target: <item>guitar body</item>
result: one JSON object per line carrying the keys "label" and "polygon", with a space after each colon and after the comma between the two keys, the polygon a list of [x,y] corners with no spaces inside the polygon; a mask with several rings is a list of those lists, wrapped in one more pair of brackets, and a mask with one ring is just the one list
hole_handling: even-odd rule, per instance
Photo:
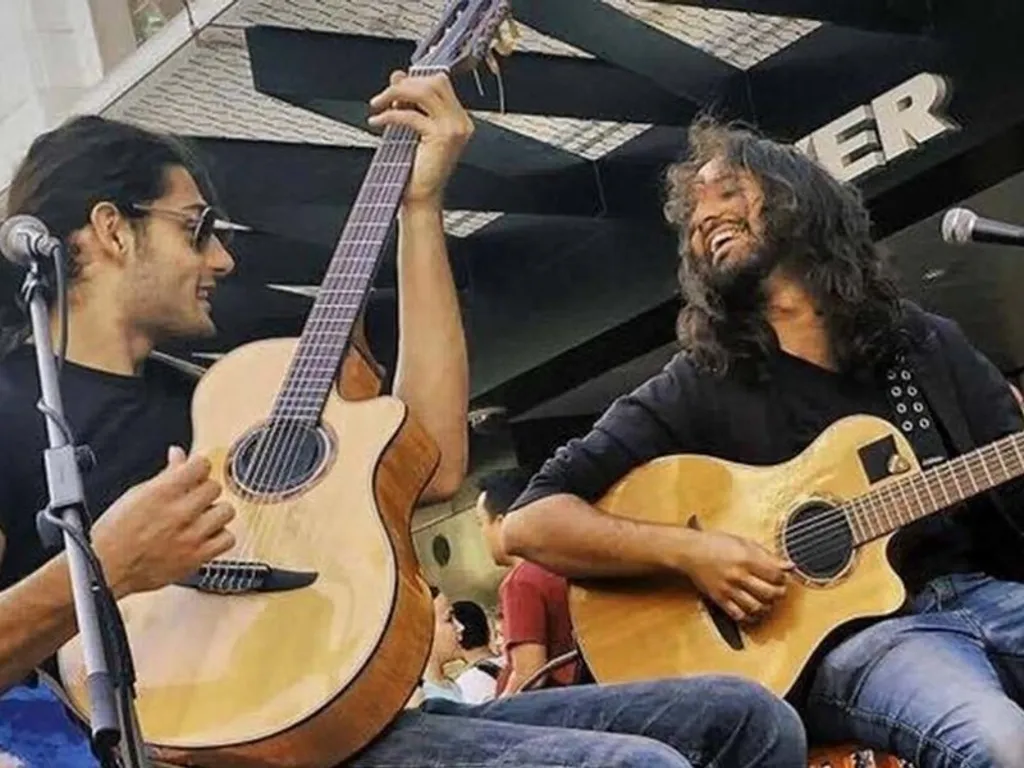
{"label": "guitar body", "polygon": [[[901,607],[906,589],[888,562],[886,547],[891,534],[843,552],[843,538],[836,532],[834,547],[825,553],[836,562],[825,576],[819,567],[803,569],[798,561],[785,595],[766,618],[754,626],[738,626],[719,611],[686,580],[679,577],[598,581],[572,584],[569,608],[582,653],[598,681],[608,683],[718,673],[738,675],[758,681],[781,696],[789,691],[812,655],[829,633],[853,619],[888,614]],[[650,523],[693,526],[748,538],[779,554],[793,554],[782,544],[793,532],[797,517],[822,505],[830,508],[920,471],[911,447],[895,426],[870,416],[852,416],[836,422],[799,456],[773,467],[755,467],[692,455],[659,458],[633,471],[609,491],[596,506],[610,514]],[[858,452],[863,447],[892,445],[900,458],[890,463],[893,475],[870,483]],[[798,523],[822,530],[825,518]],[[739,632],[729,643],[729,628]]]}
{"label": "guitar body", "polygon": [[[137,672],[137,705],[144,738],[160,760],[209,768],[284,766],[319,768],[335,765],[370,742],[402,708],[417,683],[429,652],[433,622],[432,599],[421,575],[409,532],[412,508],[436,467],[439,451],[397,398],[379,397],[379,378],[359,352],[350,352],[344,360],[338,388],[331,391],[320,421],[328,446],[315,474],[298,488],[271,502],[249,500],[226,472],[232,449],[267,417],[295,352],[296,340],[278,338],[245,345],[215,363],[200,382],[193,399],[194,451],[209,456],[224,490],[222,498],[233,502],[237,515],[230,527],[238,543],[224,558],[266,564],[280,570],[316,575],[311,584],[290,589],[217,593],[179,585],[128,597],[120,602]],[[62,679],[75,710],[84,715],[88,706],[81,649],[77,638],[59,654]],[[222,573],[220,588],[232,585]]]}

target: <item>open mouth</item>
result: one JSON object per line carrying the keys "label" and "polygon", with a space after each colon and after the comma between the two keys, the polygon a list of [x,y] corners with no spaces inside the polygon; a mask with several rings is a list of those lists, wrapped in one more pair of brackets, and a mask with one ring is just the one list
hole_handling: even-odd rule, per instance
{"label": "open mouth", "polygon": [[731,224],[719,227],[710,233],[705,239],[705,243],[707,251],[711,256],[713,261],[717,261],[727,254],[732,244],[738,240],[743,234],[743,229],[740,225]]}

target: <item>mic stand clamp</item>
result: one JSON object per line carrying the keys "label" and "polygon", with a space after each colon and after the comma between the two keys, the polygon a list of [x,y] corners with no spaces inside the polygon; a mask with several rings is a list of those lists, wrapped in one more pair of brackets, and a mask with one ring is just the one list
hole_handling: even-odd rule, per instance
{"label": "mic stand clamp", "polygon": [[30,316],[42,398],[38,406],[45,416],[49,445],[43,456],[49,504],[38,516],[37,523],[42,541],[58,544],[57,530],[61,531],[69,569],[75,611],[85,663],[93,751],[102,765],[123,768],[149,768],[134,708],[133,674],[129,649],[118,609],[88,539],[88,517],[82,481],[82,468],[89,469],[95,458],[87,446],[74,446],[72,433],[65,420],[56,364],[52,348],[46,292],[49,287],[37,261],[33,259],[24,282],[22,296]]}

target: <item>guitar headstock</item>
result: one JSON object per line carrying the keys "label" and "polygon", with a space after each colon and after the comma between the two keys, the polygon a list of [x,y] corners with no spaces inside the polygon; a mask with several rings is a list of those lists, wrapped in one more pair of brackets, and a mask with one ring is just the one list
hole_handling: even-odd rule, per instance
{"label": "guitar headstock", "polygon": [[501,51],[503,47],[499,33],[502,23],[511,18],[509,0],[449,0],[440,19],[432,30],[422,41],[412,56],[412,69],[439,69],[454,73],[461,71],[475,69],[479,63],[493,57],[492,49]]}

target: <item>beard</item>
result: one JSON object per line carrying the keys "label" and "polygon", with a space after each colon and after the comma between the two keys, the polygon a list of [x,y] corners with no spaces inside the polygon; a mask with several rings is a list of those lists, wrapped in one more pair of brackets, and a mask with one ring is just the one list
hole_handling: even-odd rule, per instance
{"label": "beard", "polygon": [[716,262],[710,258],[696,256],[688,249],[684,255],[684,267],[682,275],[682,285],[684,296],[691,300],[695,299],[720,313],[749,312],[760,307],[765,297],[765,283],[768,277],[780,263],[779,249],[765,242],[751,244],[751,251]]}

